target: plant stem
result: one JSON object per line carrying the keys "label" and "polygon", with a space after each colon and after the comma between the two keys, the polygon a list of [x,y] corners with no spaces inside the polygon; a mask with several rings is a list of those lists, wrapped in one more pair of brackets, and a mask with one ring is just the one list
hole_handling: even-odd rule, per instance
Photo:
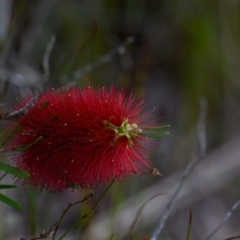
{"label": "plant stem", "polygon": [[60,240],[61,240],[72,230],[77,226],[80,224],[81,220],[85,218],[93,211],[104,196],[110,188],[114,182],[114,179],[104,191],[96,202],[93,206],[89,211],[88,213],[87,213],[78,220],[70,227],[65,232],[59,239]]}

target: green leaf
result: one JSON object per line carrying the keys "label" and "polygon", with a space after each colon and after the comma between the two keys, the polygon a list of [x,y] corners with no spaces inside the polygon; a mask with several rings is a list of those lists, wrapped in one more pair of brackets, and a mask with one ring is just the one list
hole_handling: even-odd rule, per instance
{"label": "green leaf", "polygon": [[30,176],[29,173],[26,172],[15,167],[5,163],[1,162],[0,163],[0,169],[4,171],[17,177],[24,178],[26,178]]}
{"label": "green leaf", "polygon": [[143,133],[139,133],[140,135],[151,138],[162,138],[167,136],[168,134],[169,136],[169,132],[155,133],[147,133],[141,132]]}
{"label": "green leaf", "polygon": [[23,210],[21,209],[24,209],[22,205],[8,197],[0,193],[0,201],[5,203],[15,208]]}
{"label": "green leaf", "polygon": [[18,186],[5,184],[0,184],[0,189],[6,189],[11,188],[15,188]]}
{"label": "green leaf", "polygon": [[170,128],[170,125],[161,125],[163,126],[155,127],[151,127],[147,128],[146,126],[146,128],[142,127],[142,129],[151,130],[164,130]]}

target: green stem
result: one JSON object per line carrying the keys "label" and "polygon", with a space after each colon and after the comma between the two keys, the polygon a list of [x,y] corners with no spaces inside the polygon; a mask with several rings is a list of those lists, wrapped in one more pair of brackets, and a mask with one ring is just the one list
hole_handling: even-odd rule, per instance
{"label": "green stem", "polygon": [[36,203],[35,194],[32,189],[28,190],[28,194],[29,210],[29,223],[31,234],[34,235],[36,234]]}
{"label": "green stem", "polygon": [[186,240],[190,240],[192,227],[192,212],[190,209],[189,217],[189,221],[187,235]]}
{"label": "green stem", "polygon": [[87,213],[78,220],[70,227],[65,232],[59,239],[60,240],[61,240],[72,230],[80,224],[81,220],[85,218],[93,211],[104,196],[106,193],[110,188],[114,182],[114,180],[113,180],[101,195],[94,205],[93,206],[89,211],[88,213]]}

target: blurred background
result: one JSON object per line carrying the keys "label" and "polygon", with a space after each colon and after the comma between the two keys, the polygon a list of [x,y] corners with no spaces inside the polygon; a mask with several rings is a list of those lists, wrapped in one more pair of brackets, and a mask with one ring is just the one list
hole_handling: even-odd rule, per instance
{"label": "blurred background", "polygon": [[[178,240],[186,239],[190,208],[193,214],[192,239],[197,240],[204,239],[212,232],[232,206],[240,197],[239,183],[240,177],[240,123],[240,67],[240,0],[214,0],[210,1],[192,0],[105,0],[101,1],[87,0],[0,0],[0,86],[1,110],[9,111],[18,97],[31,93],[37,83],[41,80],[43,72],[42,64],[44,53],[52,35],[57,36],[50,60],[50,77],[44,88],[60,88],[70,85],[84,86],[88,84],[95,86],[110,86],[125,87],[136,95],[144,97],[146,111],[156,108],[151,118],[171,125],[170,136],[156,141],[157,146],[149,158],[164,176],[145,175],[128,179],[112,186],[94,212],[69,234],[63,239],[149,239],[186,166],[193,156],[196,144],[196,126],[200,109],[199,99],[206,98],[208,105],[206,125],[207,149],[205,156],[192,173],[184,187],[159,239],[166,240]],[[52,194],[19,188],[2,192],[17,200],[24,205],[25,211],[15,210],[1,203],[0,208],[0,239],[13,240],[22,238],[29,239],[36,237],[44,230],[48,230],[57,220],[66,206],[84,197],[88,192],[80,191]],[[105,188],[101,187],[95,190],[98,195],[90,201],[90,205],[78,205],[70,210],[60,226],[58,237],[86,212]],[[240,209],[237,209],[229,220],[212,239],[221,240],[240,234]],[[139,209],[144,203],[157,194],[161,194],[147,203],[129,237],[128,233]],[[5,177],[1,183],[13,183],[12,177]],[[7,154],[1,154],[1,161],[8,160]],[[129,37],[134,38],[134,43],[126,44]]]}

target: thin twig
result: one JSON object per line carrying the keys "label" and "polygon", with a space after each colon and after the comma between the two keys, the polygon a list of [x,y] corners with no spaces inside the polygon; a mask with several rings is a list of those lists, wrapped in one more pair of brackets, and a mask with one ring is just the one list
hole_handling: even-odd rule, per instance
{"label": "thin twig", "polygon": [[43,67],[44,71],[43,82],[44,84],[47,80],[48,81],[50,75],[50,71],[49,62],[50,56],[55,43],[56,38],[55,35],[52,35],[50,40],[47,46],[43,59]]}
{"label": "thin twig", "polygon": [[112,181],[104,191],[96,202],[91,209],[89,213],[85,214],[82,218],[86,218],[90,212],[94,210],[97,206],[98,204],[105,195],[110,188],[113,184],[115,181],[116,180],[112,180]]}
{"label": "thin twig", "polygon": [[6,177],[8,173],[6,172],[0,177],[0,181],[2,181],[4,177]]}
{"label": "thin twig", "polygon": [[[38,237],[31,238],[30,240],[36,240],[48,238],[53,234],[53,231],[52,230],[55,224],[49,229],[50,230],[46,232],[45,230],[41,231],[43,232],[39,234],[41,235]],[[25,238],[21,238],[20,240],[27,240]]]}
{"label": "thin twig", "polygon": [[55,42],[55,36],[52,36],[47,46],[43,59],[43,68],[44,70],[43,79],[36,87],[33,92],[33,95],[31,100],[23,107],[13,112],[2,115],[1,118],[7,120],[14,120],[26,114],[28,110],[32,107],[37,99],[39,94],[42,90],[44,83],[49,80],[48,79],[50,74],[49,67],[49,60],[51,52]]}
{"label": "thin twig", "polygon": [[[82,68],[73,72],[71,78],[74,80],[71,82],[67,84],[70,85],[71,85],[75,83],[75,81],[81,78],[86,74],[91,72],[103,64],[111,61],[114,56],[118,54],[122,55],[126,52],[126,48],[131,44],[134,43],[135,39],[132,37],[128,37],[123,44],[122,44],[118,47],[112,50],[108,53],[104,55],[103,55],[95,61],[91,63],[88,64]],[[63,76],[62,79],[66,79],[67,77],[68,76]]]}
{"label": "thin twig", "polygon": [[[50,229],[47,231],[43,230],[39,237],[32,238],[29,240],[35,240],[47,238],[51,237],[53,235],[53,239],[54,239],[59,226],[63,218],[69,210],[72,207],[77,204],[82,203],[87,203],[91,197],[92,198],[94,195],[94,193],[91,193],[89,194],[81,200],[76,202],[72,204],[70,203],[64,210],[58,221],[52,225]],[[23,238],[19,239],[22,240],[26,240]],[[55,230],[54,228],[55,226]],[[54,235],[52,234],[54,233]]]}
{"label": "thin twig", "polygon": [[95,194],[96,193],[91,193],[89,194],[81,200],[76,202],[72,204],[70,203],[64,210],[62,214],[59,219],[53,226],[55,226],[54,234],[52,240],[54,240],[59,227],[64,217],[71,207],[72,207],[80,203],[88,203],[90,198],[92,198]]}
{"label": "thin twig", "polygon": [[240,239],[240,235],[239,235],[237,236],[236,236],[225,239],[223,240],[231,240]]}
{"label": "thin twig", "polygon": [[69,228],[65,231],[65,233],[58,239],[61,240],[72,230],[77,226],[80,224],[81,220],[87,217],[96,207],[100,201],[104,196],[113,184],[114,182],[114,180],[113,180],[104,191],[96,202],[93,206],[89,211],[89,212],[84,215],[78,220]]}
{"label": "thin twig", "polygon": [[134,220],[129,229],[125,239],[130,239],[131,237],[132,232],[135,225],[143,210],[146,205],[153,199],[163,194],[158,194],[153,196],[145,202],[139,209]]}
{"label": "thin twig", "polygon": [[238,200],[232,207],[228,213],[227,213],[218,226],[214,230],[206,239],[206,240],[210,240],[215,234],[226,222],[231,216],[233,212],[237,209],[240,204],[240,200]]}
{"label": "thin twig", "polygon": [[157,240],[157,238],[160,234],[171,211],[183,186],[188,177],[193,170],[194,168],[203,156],[205,152],[206,148],[206,144],[205,125],[205,121],[207,109],[207,104],[205,99],[200,100],[200,106],[201,106],[198,123],[197,130],[197,140],[196,153],[192,160],[189,163],[183,173],[178,184],[176,189],[167,205],[164,210],[154,231],[152,235],[151,240]]}

